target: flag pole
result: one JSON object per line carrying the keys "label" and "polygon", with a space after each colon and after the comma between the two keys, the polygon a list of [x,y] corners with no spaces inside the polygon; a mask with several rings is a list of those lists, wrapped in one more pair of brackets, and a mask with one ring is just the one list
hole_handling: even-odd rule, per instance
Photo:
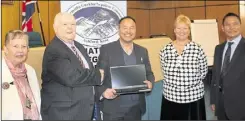
{"label": "flag pole", "polygon": [[38,2],[37,0],[36,2],[37,9],[39,20],[39,21],[41,29],[42,39],[43,37],[43,43],[45,47],[46,45],[46,43],[44,35],[42,23],[40,13]]}

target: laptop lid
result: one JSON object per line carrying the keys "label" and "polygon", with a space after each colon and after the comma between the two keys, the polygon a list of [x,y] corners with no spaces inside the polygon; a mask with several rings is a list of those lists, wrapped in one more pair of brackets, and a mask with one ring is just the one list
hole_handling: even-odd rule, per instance
{"label": "laptop lid", "polygon": [[146,80],[146,76],[145,65],[143,64],[139,64],[141,65],[137,65],[119,66],[115,66],[110,68],[111,78],[112,88],[117,89],[122,89],[138,87],[147,87],[145,86],[147,85],[142,82]]}

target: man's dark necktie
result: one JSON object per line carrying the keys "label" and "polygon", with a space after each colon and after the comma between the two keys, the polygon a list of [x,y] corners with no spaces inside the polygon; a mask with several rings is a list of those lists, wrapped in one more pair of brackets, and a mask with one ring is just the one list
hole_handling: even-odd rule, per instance
{"label": "man's dark necktie", "polygon": [[222,70],[222,74],[226,73],[228,67],[230,63],[231,58],[230,60],[231,52],[231,44],[232,46],[233,42],[228,42],[228,48],[227,48],[223,62]]}
{"label": "man's dark necktie", "polygon": [[220,87],[223,88],[223,78],[227,70],[230,63],[231,58],[230,60],[231,52],[231,44],[232,46],[233,42],[228,42],[228,48],[227,48],[223,62],[223,64],[221,72]]}
{"label": "man's dark necktie", "polygon": [[83,68],[84,67],[85,67],[83,63],[83,61],[79,55],[75,47],[76,46],[71,46],[71,47],[74,52],[76,56],[80,62]]}

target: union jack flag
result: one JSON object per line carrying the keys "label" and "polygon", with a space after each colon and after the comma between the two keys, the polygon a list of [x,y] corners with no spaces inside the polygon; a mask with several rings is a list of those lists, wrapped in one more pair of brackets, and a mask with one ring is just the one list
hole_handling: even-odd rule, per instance
{"label": "union jack flag", "polygon": [[22,30],[25,32],[29,32],[33,31],[32,16],[35,11],[35,3],[36,1],[27,0],[23,0],[22,3]]}

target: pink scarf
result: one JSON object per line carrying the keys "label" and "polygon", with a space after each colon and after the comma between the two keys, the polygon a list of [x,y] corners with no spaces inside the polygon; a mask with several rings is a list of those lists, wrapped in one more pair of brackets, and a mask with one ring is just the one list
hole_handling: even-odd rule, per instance
{"label": "pink scarf", "polygon": [[[37,106],[31,89],[28,80],[27,75],[27,71],[24,64],[21,64],[20,67],[16,67],[16,69],[11,62],[5,58],[7,66],[8,66],[12,75],[14,79],[14,86],[15,84],[18,91],[19,96],[22,104],[23,109],[23,113],[24,119],[38,120],[39,118],[39,114]],[[27,102],[29,101],[30,103]]]}

